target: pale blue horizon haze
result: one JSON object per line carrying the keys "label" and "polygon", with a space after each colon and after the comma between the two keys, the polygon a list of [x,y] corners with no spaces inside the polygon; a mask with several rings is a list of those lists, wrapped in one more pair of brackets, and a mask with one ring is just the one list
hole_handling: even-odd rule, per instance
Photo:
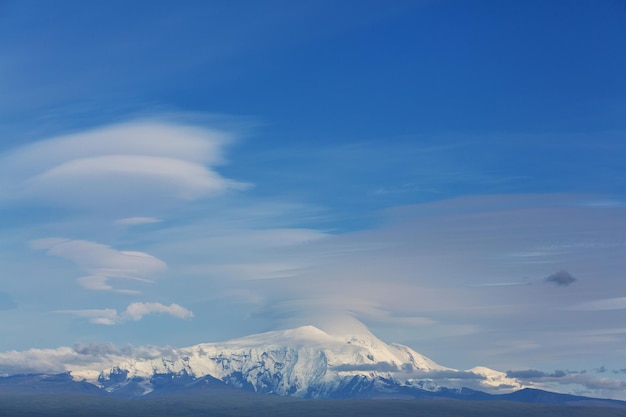
{"label": "pale blue horizon haze", "polygon": [[556,390],[626,399],[626,82],[626,3],[617,0],[573,1],[194,1],[178,2],[156,1],[0,1],[0,334],[0,373],[16,366],[7,352],[92,344],[183,346],[308,324],[324,327],[359,320],[384,341],[404,343],[441,364],[464,370],[481,364]]}

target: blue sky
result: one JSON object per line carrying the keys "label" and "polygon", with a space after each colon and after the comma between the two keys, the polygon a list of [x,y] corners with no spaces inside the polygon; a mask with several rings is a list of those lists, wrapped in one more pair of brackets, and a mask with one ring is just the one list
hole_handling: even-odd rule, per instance
{"label": "blue sky", "polygon": [[[626,196],[625,142],[626,80],[626,6],[621,1],[442,1],[245,2],[80,2],[0,1],[0,333],[0,351],[100,343],[182,346],[300,324],[319,324],[345,316],[356,317],[385,340],[405,343],[442,364],[462,368],[482,364],[502,370],[571,370],[565,387],[612,396],[624,391],[626,295]],[[576,281],[545,279],[566,270]]]}

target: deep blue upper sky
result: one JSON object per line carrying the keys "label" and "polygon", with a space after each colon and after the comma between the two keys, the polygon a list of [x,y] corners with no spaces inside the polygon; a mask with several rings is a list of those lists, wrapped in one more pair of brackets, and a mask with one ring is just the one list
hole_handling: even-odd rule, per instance
{"label": "deep blue upper sky", "polygon": [[[355,315],[387,340],[405,342],[445,364],[464,368],[481,363],[503,368],[584,369],[622,366],[626,294],[623,290],[626,169],[626,4],[622,1],[119,1],[0,1],[0,299],[1,350],[95,342],[180,345],[220,339],[299,323],[322,322],[321,315]],[[578,279],[571,285],[547,285],[543,279],[564,268]],[[459,360],[458,346],[468,353]]]}
{"label": "deep blue upper sky", "polygon": [[[361,166],[382,148],[405,149],[402,155],[408,159],[415,144],[468,144],[456,156],[462,169],[487,171],[490,175],[519,178],[509,183],[487,186],[459,180],[440,185],[439,194],[394,196],[401,204],[471,193],[572,191],[614,193],[624,188],[624,179],[614,177],[621,161],[599,150],[603,171],[580,169],[587,164],[589,142],[614,143],[613,133],[623,131],[626,62],[625,7],[622,1],[486,2],[437,1],[433,2],[187,2],[175,6],[170,2],[99,2],[8,2],[3,6],[0,42],[3,53],[3,101],[0,106],[5,143],[10,146],[32,139],[147,114],[169,112],[215,113],[250,118],[254,136],[238,149],[242,162],[234,161],[225,171],[256,182],[258,193],[306,187],[305,199],[337,199],[337,204],[351,206],[349,200],[379,207],[356,182],[361,179],[378,188],[390,188],[399,183],[413,183],[423,172],[407,163],[387,165],[388,158],[372,166]],[[316,166],[319,158],[309,156],[320,147],[367,143],[354,157],[348,153],[333,156],[337,166]],[[265,166],[285,164],[297,179],[315,168],[320,175],[295,184]],[[346,176],[351,179],[344,192],[337,191],[334,176]],[[289,158],[274,154],[276,147],[290,153]]]}

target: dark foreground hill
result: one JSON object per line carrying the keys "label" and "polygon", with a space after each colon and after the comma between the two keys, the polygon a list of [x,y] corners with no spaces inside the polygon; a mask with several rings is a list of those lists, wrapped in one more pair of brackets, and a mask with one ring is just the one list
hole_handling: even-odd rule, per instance
{"label": "dark foreground hill", "polygon": [[0,393],[0,417],[38,417],[42,416],[77,417],[209,417],[286,417],[290,416],[307,417],[380,417],[534,417],[626,417],[626,410],[617,408],[533,404],[505,401],[412,400],[309,400],[241,392],[221,392],[211,395],[199,396],[182,394],[159,398],[123,399],[81,394],[66,395],[40,394],[12,394]]}
{"label": "dark foreground hill", "polygon": [[[190,402],[203,401],[213,404],[225,401],[229,404],[233,402],[269,404],[289,404],[303,400],[302,398],[254,392],[253,387],[229,384],[209,376],[198,379],[188,376],[160,375],[152,378],[149,385],[154,389],[148,393],[143,393],[142,381],[125,384],[122,389],[108,390],[83,381],[74,381],[68,373],[52,375],[17,375],[6,377],[0,377],[0,397],[6,399],[12,396],[27,398],[93,398],[98,397],[110,399],[112,404],[116,404],[115,400],[132,400],[142,403],[168,402],[171,398],[184,398]],[[511,402],[561,406],[611,408],[626,410],[626,401],[569,395],[528,388],[506,394],[491,394],[466,388],[460,389],[441,389],[437,391],[427,391],[416,388],[396,385],[393,381],[360,379],[356,376],[346,385],[334,391],[326,400],[366,400],[379,402],[383,400],[458,401],[465,403],[481,402],[506,403]]]}

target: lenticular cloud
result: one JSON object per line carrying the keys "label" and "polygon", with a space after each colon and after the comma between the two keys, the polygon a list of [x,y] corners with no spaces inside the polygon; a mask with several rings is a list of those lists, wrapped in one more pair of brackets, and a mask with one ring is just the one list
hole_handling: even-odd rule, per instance
{"label": "lenticular cloud", "polygon": [[242,188],[246,185],[224,178],[213,168],[223,162],[222,149],[231,140],[227,133],[201,128],[169,123],[147,122],[135,122],[112,126],[75,134],[48,139],[19,148],[0,157],[0,176],[9,180],[0,186],[0,200],[16,199],[56,205],[110,211],[126,207],[135,209],[173,203],[177,200],[192,200],[202,198],[231,189]]}
{"label": "lenticular cloud", "polygon": [[[31,247],[35,249],[46,250],[48,255],[57,256],[69,260],[88,274],[77,279],[78,283],[83,287],[90,290],[107,291],[113,291],[125,293],[137,293],[140,291],[121,288],[119,288],[119,282],[129,283],[129,281],[152,282],[149,278],[168,268],[166,263],[159,259],[147,253],[136,251],[120,251],[106,245],[91,241],[56,238],[48,238],[31,241]],[[111,281],[116,281],[115,286]]]}

